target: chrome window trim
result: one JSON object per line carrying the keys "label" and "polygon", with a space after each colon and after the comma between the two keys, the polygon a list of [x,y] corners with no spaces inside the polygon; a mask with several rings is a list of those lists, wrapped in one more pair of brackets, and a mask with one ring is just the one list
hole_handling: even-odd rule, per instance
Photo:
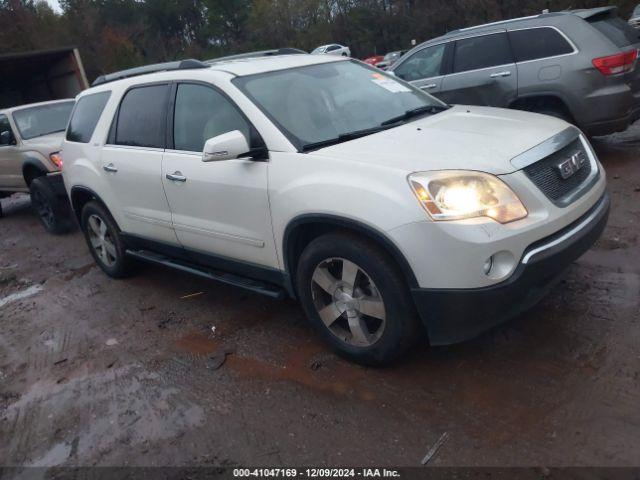
{"label": "chrome window trim", "polygon": [[162,153],[166,151],[164,148],[155,147],[151,147],[133,146],[127,145],[113,144],[105,143],[104,148],[122,149],[139,151],[160,152]]}

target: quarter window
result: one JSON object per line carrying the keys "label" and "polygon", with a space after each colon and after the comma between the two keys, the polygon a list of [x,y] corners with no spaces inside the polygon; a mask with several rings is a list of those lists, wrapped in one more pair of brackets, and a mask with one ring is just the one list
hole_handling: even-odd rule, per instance
{"label": "quarter window", "polygon": [[169,85],[152,85],[151,86],[137,87],[128,91],[123,99],[119,110],[115,134],[115,144],[120,145],[154,148],[164,148],[165,142],[166,109]]}
{"label": "quarter window", "polygon": [[514,63],[508,39],[506,33],[499,33],[463,39],[456,42],[453,73],[456,73]]}
{"label": "quarter window", "polygon": [[557,30],[547,27],[543,27],[509,32],[509,36],[514,53],[517,62],[539,59],[572,53],[574,49],[569,43]]}
{"label": "quarter window", "polygon": [[180,84],[177,89],[174,118],[174,148],[178,150],[202,152],[206,141],[211,138],[231,131],[238,130],[244,134],[248,142],[250,139],[251,129],[248,123],[233,104],[219,92],[207,86],[194,84]]}
{"label": "quarter window", "polygon": [[446,45],[441,44],[422,49],[414,54],[400,65],[394,72],[397,76],[407,81],[412,81],[437,76],[441,74],[442,62]]}
{"label": "quarter window", "polygon": [[68,125],[66,137],[67,141],[83,143],[88,143],[93,135],[95,128],[100,117],[112,92],[102,92],[81,97],[77,102]]}

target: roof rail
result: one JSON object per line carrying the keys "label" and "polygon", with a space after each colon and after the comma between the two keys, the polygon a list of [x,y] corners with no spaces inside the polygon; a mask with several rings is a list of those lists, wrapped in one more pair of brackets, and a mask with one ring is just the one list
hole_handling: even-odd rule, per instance
{"label": "roof rail", "polygon": [[196,59],[187,59],[185,60],[148,65],[120,71],[105,75],[100,76],[92,83],[92,87],[100,85],[118,80],[157,72],[179,70],[209,68],[211,66]]}
{"label": "roof rail", "polygon": [[283,55],[302,54],[307,54],[309,53],[299,49],[288,47],[283,48],[259,51],[251,52],[216,58],[204,61],[209,65],[220,62],[235,60],[254,58]]}

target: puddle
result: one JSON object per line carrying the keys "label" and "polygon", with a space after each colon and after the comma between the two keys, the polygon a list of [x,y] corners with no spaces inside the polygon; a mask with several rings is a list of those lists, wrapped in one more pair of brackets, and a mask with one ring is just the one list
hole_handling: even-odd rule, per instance
{"label": "puddle", "polygon": [[20,292],[15,293],[2,298],[0,298],[0,308],[12,302],[24,299],[34,295],[38,293],[44,289],[41,285],[37,284],[38,285],[33,285],[26,289]]}

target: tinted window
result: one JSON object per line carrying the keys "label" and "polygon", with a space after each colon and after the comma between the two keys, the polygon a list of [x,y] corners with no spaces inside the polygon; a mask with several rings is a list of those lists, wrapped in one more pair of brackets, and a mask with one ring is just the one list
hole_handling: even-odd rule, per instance
{"label": "tinted window", "polygon": [[571,53],[573,52],[573,48],[559,32],[551,28],[535,28],[531,29],[508,32],[516,60],[518,62],[556,56]]}
{"label": "tinted window", "polygon": [[0,115],[0,135],[4,132],[9,132],[8,142],[4,141],[0,138],[0,146],[12,145],[14,137],[7,115]]}
{"label": "tinted window", "polygon": [[250,136],[250,126],[230,101],[217,91],[206,86],[190,84],[180,84],[177,91],[174,118],[174,149],[198,152],[203,152],[204,143],[211,138],[235,130],[240,130],[249,142]]}
{"label": "tinted window", "polygon": [[115,144],[122,145],[145,147],[164,148],[165,138],[166,110],[167,98],[169,85],[154,85],[153,86],[137,87],[127,92],[120,106],[115,135]]}
{"label": "tinted window", "polygon": [[616,16],[598,16],[588,20],[590,24],[612,41],[617,46],[621,48],[626,47],[639,42],[640,40],[639,33],[625,21]]}
{"label": "tinted window", "polygon": [[454,63],[454,73],[514,63],[506,34],[501,33],[470,38],[457,41],[456,45]]}
{"label": "tinted window", "polygon": [[112,92],[102,92],[84,96],[79,99],[73,111],[72,116],[67,129],[66,139],[73,142],[88,143],[92,136],[98,121]]}
{"label": "tinted window", "polygon": [[336,45],[332,45],[327,48],[327,51],[333,51],[337,50],[342,47]]}
{"label": "tinted window", "polygon": [[410,81],[422,79],[437,76],[441,74],[441,70],[442,62],[446,45],[442,44],[423,49],[417,52],[403,62],[394,72],[397,76],[405,80]]}
{"label": "tinted window", "polygon": [[13,119],[22,138],[26,140],[65,130],[75,102],[63,102],[18,110],[13,113]]}

